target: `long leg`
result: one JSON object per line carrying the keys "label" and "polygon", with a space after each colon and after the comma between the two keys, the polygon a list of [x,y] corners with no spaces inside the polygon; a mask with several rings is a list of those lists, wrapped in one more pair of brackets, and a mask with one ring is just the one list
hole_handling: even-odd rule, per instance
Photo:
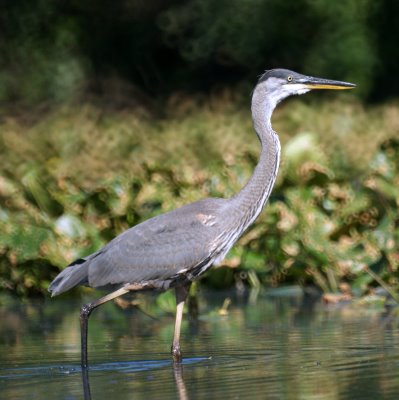
{"label": "long leg", "polygon": [[171,351],[173,359],[175,363],[180,363],[182,359],[180,344],[180,334],[182,318],[183,314],[184,304],[190,289],[191,283],[189,285],[176,287],[175,291],[176,295],[176,316],[174,336]]}
{"label": "long leg", "polygon": [[126,288],[121,288],[93,302],[83,305],[80,312],[81,338],[81,364],[82,368],[87,368],[88,364],[87,353],[87,345],[88,323],[88,319],[92,311],[99,306],[128,292],[130,291]]}

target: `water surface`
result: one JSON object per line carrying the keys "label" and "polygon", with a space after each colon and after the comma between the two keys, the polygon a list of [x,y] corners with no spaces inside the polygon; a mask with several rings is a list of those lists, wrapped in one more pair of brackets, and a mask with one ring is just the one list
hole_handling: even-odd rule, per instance
{"label": "water surface", "polygon": [[[89,367],[88,375],[92,399],[232,399],[399,399],[399,342],[398,319],[386,315],[380,310],[353,305],[327,306],[320,302],[312,303],[305,302],[300,290],[278,292],[270,291],[257,296],[238,296],[234,293],[210,292],[200,293],[200,316],[198,320],[189,322],[186,315],[181,342],[184,359],[181,369],[173,367],[169,353],[174,323],[173,315],[164,313],[154,320],[135,309],[122,309],[113,304],[107,304],[93,312],[89,326]],[[80,364],[79,302],[61,297],[22,305],[17,302],[0,306],[0,397],[6,399],[82,399],[84,394]],[[218,312],[228,296],[232,302],[226,313]]]}

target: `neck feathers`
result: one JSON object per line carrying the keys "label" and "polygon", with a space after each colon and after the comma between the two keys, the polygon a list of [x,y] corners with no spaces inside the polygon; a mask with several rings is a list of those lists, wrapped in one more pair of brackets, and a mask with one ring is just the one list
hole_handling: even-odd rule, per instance
{"label": "neck feathers", "polygon": [[246,229],[258,216],[269,197],[275,182],[279,165],[280,157],[280,143],[277,135],[273,130],[271,124],[271,115],[276,105],[267,94],[261,92],[266,89],[258,86],[254,93],[252,100],[252,112],[254,127],[262,146],[260,157],[254,173],[243,189],[232,198],[232,204],[234,209],[240,216],[242,231]]}

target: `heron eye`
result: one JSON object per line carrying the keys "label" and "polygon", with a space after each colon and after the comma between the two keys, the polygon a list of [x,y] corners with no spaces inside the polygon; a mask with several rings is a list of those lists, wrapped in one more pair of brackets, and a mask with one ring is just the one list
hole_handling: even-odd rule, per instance
{"label": "heron eye", "polygon": [[289,82],[292,82],[293,80],[293,78],[290,74],[287,78],[288,83]]}

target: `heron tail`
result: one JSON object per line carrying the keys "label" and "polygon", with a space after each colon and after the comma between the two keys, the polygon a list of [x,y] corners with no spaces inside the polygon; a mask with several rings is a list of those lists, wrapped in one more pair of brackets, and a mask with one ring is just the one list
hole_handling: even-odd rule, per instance
{"label": "heron tail", "polygon": [[78,259],[72,263],[67,267],[59,274],[56,277],[51,283],[48,289],[52,296],[52,297],[60,294],[78,285],[86,284],[88,280],[88,266],[89,262],[85,259]]}

